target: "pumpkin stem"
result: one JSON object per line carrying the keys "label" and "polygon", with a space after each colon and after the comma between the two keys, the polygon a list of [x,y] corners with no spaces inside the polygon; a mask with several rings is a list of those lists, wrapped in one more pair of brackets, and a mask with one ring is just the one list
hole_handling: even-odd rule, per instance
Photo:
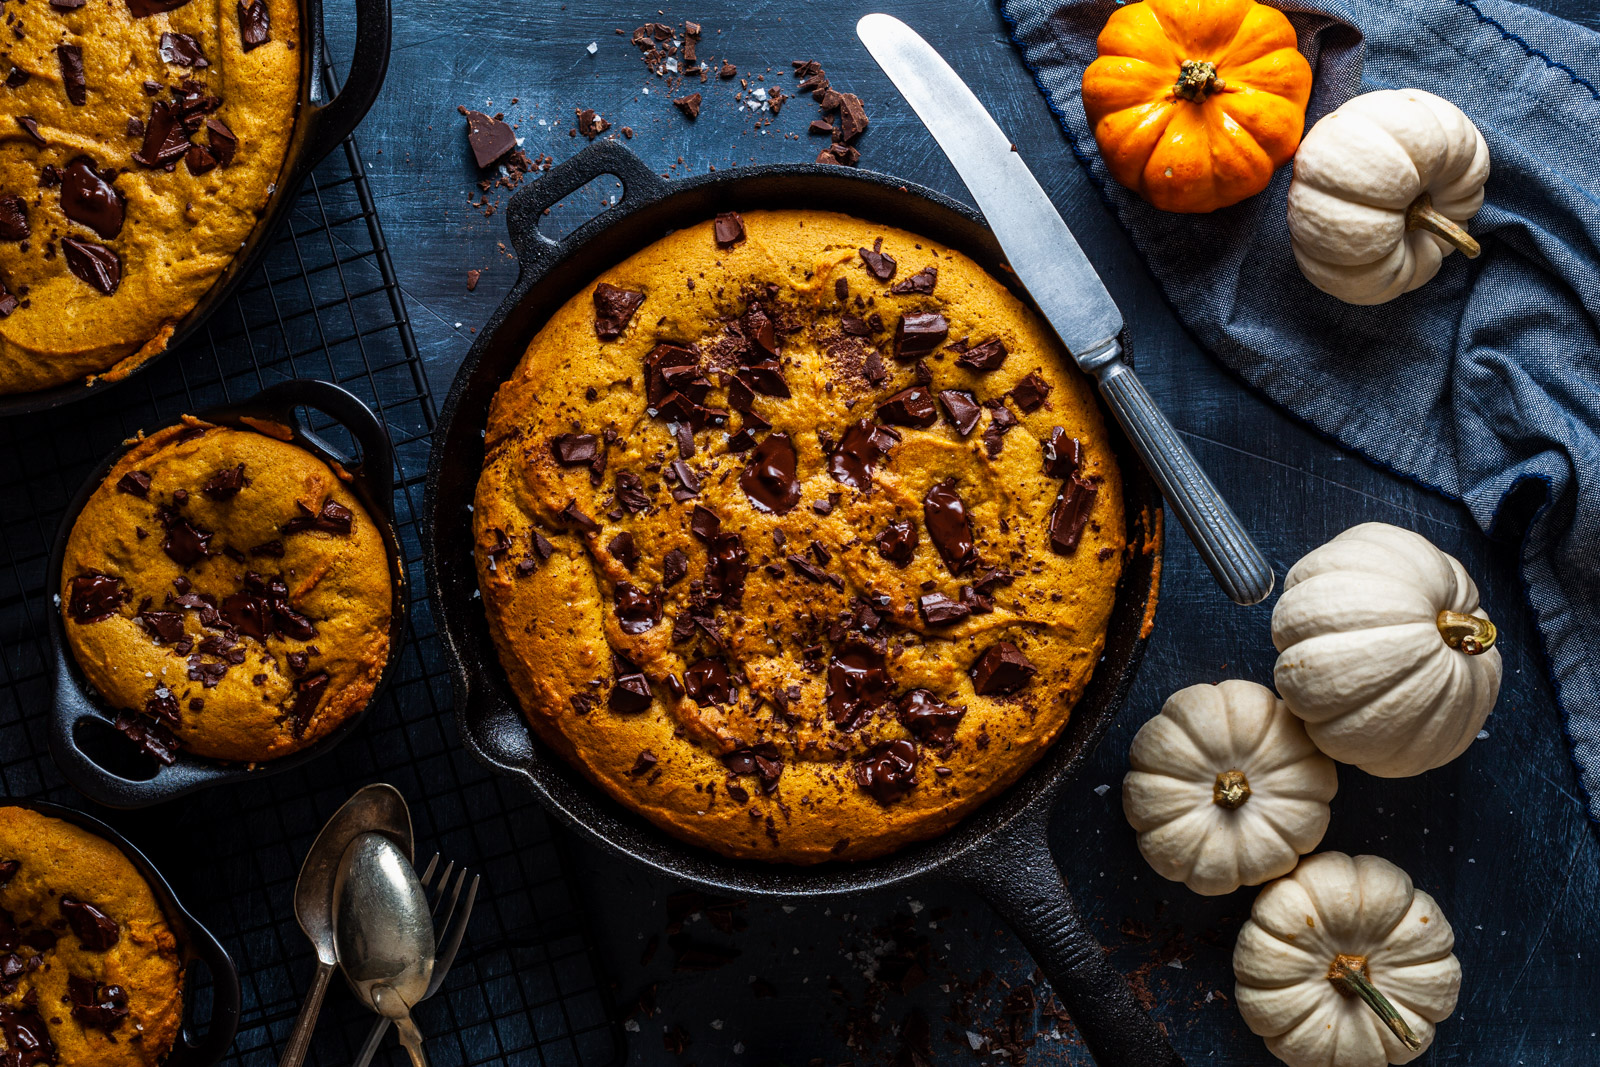
{"label": "pumpkin stem", "polygon": [[1422,1048],[1422,1043],[1389,999],[1372,984],[1365,957],[1340,954],[1336,955],[1329,969],[1327,978],[1342,995],[1359,997],[1377,1014],[1379,1018],[1410,1051],[1416,1052]]}
{"label": "pumpkin stem", "polygon": [[1196,101],[1225,88],[1225,82],[1218,77],[1215,64],[1209,61],[1182,60],[1180,74],[1173,91],[1176,96],[1191,101]]}
{"label": "pumpkin stem", "polygon": [[1213,793],[1214,803],[1228,810],[1235,810],[1244,804],[1250,797],[1252,792],[1244,773],[1235,768],[1218,774],[1215,781]]}
{"label": "pumpkin stem", "polygon": [[1450,647],[1469,655],[1478,655],[1493,647],[1497,638],[1497,628],[1487,619],[1446,609],[1438,613],[1436,624],[1446,644]]}
{"label": "pumpkin stem", "polygon": [[1407,208],[1407,230],[1424,229],[1450,244],[1470,259],[1476,258],[1481,252],[1481,246],[1462,226],[1433,208],[1430,194],[1424,193]]}

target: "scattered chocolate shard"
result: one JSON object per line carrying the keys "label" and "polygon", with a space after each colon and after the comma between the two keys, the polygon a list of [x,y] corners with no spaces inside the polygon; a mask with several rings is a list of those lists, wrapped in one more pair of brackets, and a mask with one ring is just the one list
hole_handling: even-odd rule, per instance
{"label": "scattered chocolate shard", "polygon": [[697,119],[701,109],[702,101],[702,93],[694,92],[678,98],[674,98],[672,102],[688,119],[693,120]]}
{"label": "scattered chocolate shard", "polygon": [[20,302],[16,296],[9,292],[4,282],[0,280],[0,319],[6,318],[20,306]]}
{"label": "scattered chocolate shard", "polygon": [[302,736],[313,718],[315,711],[330,680],[330,676],[324,671],[319,671],[300,679],[295,685],[295,696],[289,712],[292,731],[296,737]]}
{"label": "scattered chocolate shard", "polygon": [[637,474],[627,471],[617,472],[615,479],[615,494],[617,502],[631,513],[637,514],[647,509],[649,505],[649,499],[645,492],[642,480]]}
{"label": "scattered chocolate shard", "polygon": [[1056,426],[1041,444],[1044,464],[1044,472],[1052,477],[1065,479],[1071,477],[1079,471],[1082,461],[1082,446],[1079,440],[1068,435],[1062,427]]}
{"label": "scattered chocolate shard", "polygon": [[758,779],[763,793],[770,794],[774,792],[784,769],[784,761],[780,751],[772,742],[763,742],[756,745],[739,748],[721,757],[725,767],[734,775],[755,775]]}
{"label": "scattered chocolate shard", "polygon": [[190,144],[187,132],[180,123],[180,116],[167,101],[157,100],[152,103],[151,113],[145,124],[144,138],[140,149],[131,155],[134,161],[145,167],[158,168],[174,162],[186,155]]}
{"label": "scattered chocolate shard", "polygon": [[720,535],[721,519],[709,509],[697,504],[693,509],[691,517],[691,534],[696,538],[709,545]]}
{"label": "scattered chocolate shard", "polygon": [[844,93],[839,96],[839,137],[842,142],[848,144],[864,133],[868,125],[868,117],[861,100],[855,94]]}
{"label": "scattered chocolate shard", "polygon": [[16,122],[36,143],[42,146],[47,145],[48,141],[41,133],[37,122],[34,118],[25,116],[16,116]]}
{"label": "scattered chocolate shard", "polygon": [[736,212],[724,212],[717,215],[713,224],[713,233],[715,242],[719,248],[727,249],[745,240],[746,234],[744,222],[741,215]]}
{"label": "scattered chocolate shard", "polygon": [[981,695],[1007,695],[1018,691],[1029,684],[1038,670],[1012,642],[1002,640],[993,645],[982,654],[969,671],[973,679],[975,691]]}
{"label": "scattered chocolate shard", "polygon": [[634,537],[632,533],[624,531],[615,535],[607,545],[607,551],[623,565],[630,572],[635,570],[639,560],[639,556]]}
{"label": "scattered chocolate shard", "polygon": [[890,396],[877,410],[879,417],[885,422],[895,425],[926,429],[938,422],[938,413],[933,396],[922,386],[913,386]]}
{"label": "scattered chocolate shard", "polygon": [[589,534],[598,534],[601,529],[600,525],[577,506],[576,501],[572,500],[560,511],[557,516],[564,524],[576,527],[583,532]]}
{"label": "scattered chocolate shard", "polygon": [[867,337],[871,335],[871,331],[865,319],[858,316],[843,315],[840,322],[841,330],[847,335],[857,337]]}
{"label": "scattered chocolate shard", "polygon": [[281,533],[289,534],[309,530],[315,530],[342,536],[349,535],[353,529],[354,515],[349,508],[330,498],[324,501],[319,510],[315,512],[302,501],[295,501],[300,514],[279,527]]}
{"label": "scattered chocolate shard", "polygon": [[970,435],[980,420],[982,409],[971,392],[963,390],[952,389],[940,391],[938,395],[950,420],[959,436],[966,437]]}
{"label": "scattered chocolate shard", "polygon": [[594,294],[595,316],[594,323],[597,336],[602,340],[614,340],[622,334],[645,299],[645,293],[624,289],[602,282],[596,286]]}
{"label": "scattered chocolate shard", "polygon": [[5,81],[6,88],[11,89],[19,88],[29,80],[31,76],[28,72],[16,66],[12,66],[9,71]]}
{"label": "scattered chocolate shard", "polygon": [[934,291],[937,283],[938,271],[937,267],[929,265],[892,286],[890,292],[896,294],[914,294],[931,295]]}
{"label": "scattered chocolate shard", "polygon": [[662,571],[662,585],[669,588],[688,574],[688,559],[686,554],[680,549],[675,548],[668,551],[663,558]]}
{"label": "scattered chocolate shard", "polygon": [[721,79],[730,79],[738,75],[737,69],[735,65],[729,61],[724,60],[718,72]]}
{"label": "scattered chocolate shard", "polygon": [[901,315],[895,330],[895,357],[901,361],[910,362],[933,353],[948,337],[949,323],[940,312],[921,312]]}
{"label": "scattered chocolate shard", "polygon": [[1061,556],[1073,553],[1079,545],[1082,533],[1088,522],[1098,491],[1095,485],[1074,474],[1062,487],[1052,508],[1049,523],[1049,536],[1052,550]]}
{"label": "scattered chocolate shard", "polygon": [[118,480],[117,487],[119,491],[144,499],[147,498],[152,482],[152,478],[147,472],[134,470],[127,472]]}
{"label": "scattered chocolate shard", "polygon": [[87,100],[86,89],[86,79],[81,47],[73,44],[60,44],[56,49],[61,73],[63,88],[70,103],[76,106],[84,106]]}
{"label": "scattered chocolate shard", "polygon": [[954,484],[954,479],[935,484],[927,493],[924,500],[924,519],[929,535],[951,574],[958,575],[971,568],[977,561],[978,557],[966,508]]}
{"label": "scattered chocolate shard", "polygon": [[633,767],[628,773],[630,777],[641,777],[651,772],[657,765],[660,759],[650,750],[646,749],[640,752]]}
{"label": "scattered chocolate shard", "polygon": [[112,296],[119,287],[122,275],[122,264],[119,256],[108,247],[73,237],[63,237],[61,243],[69,272],[105,296]]}
{"label": "scattered chocolate shard", "polygon": [[551,451],[557,463],[565,467],[586,466],[595,461],[600,449],[600,438],[595,434],[565,433],[551,437]]}
{"label": "scattered chocolate shard", "polygon": [[944,593],[935,592],[922,595],[919,599],[919,608],[925,622],[931,626],[948,625],[963,620],[971,614],[971,609],[968,605],[952,599]]}
{"label": "scattered chocolate shard", "polygon": [[789,398],[791,393],[783,377],[781,364],[775,360],[766,360],[745,366],[737,373],[737,380],[753,393],[778,398]]}
{"label": "scattered chocolate shard", "polygon": [[798,553],[792,553],[785,557],[795,572],[815,584],[830,584],[831,576]]}
{"label": "scattered chocolate shard", "polygon": [[201,176],[216,168],[218,161],[207,145],[199,143],[191,143],[184,157],[185,167],[193,176]]}
{"label": "scattered chocolate shard", "polygon": [[672,461],[668,469],[678,484],[673,491],[674,498],[681,502],[698,495],[701,489],[701,483],[699,477],[689,465],[681,459]]}
{"label": "scattered chocolate shard", "polygon": [[828,146],[819,153],[815,162],[825,164],[853,166],[859,162],[860,156],[859,150],[851,146],[840,143],[836,143]]}
{"label": "scattered chocolate shard", "polygon": [[878,741],[855,766],[854,775],[858,785],[881,804],[888,805],[905,796],[915,785],[915,771],[917,763],[917,753],[914,743],[903,739]]}
{"label": "scattered chocolate shard", "polygon": [[893,278],[897,269],[897,264],[894,258],[882,252],[883,239],[879,237],[874,240],[873,249],[859,248],[858,251],[868,272],[875,278],[881,281],[887,281]]}
{"label": "scattered chocolate shard", "polygon": [[160,38],[158,50],[161,59],[167,64],[189,68],[202,69],[209,66],[209,62],[205,56],[200,42],[192,36],[185,33],[163,32]]}
{"label": "scattered chocolate shard", "polygon": [[988,372],[998,369],[1006,359],[1008,352],[1003,342],[998,338],[992,338],[976,346],[970,347],[957,359],[957,365],[978,372]]}
{"label": "scattered chocolate shard", "polygon": [[1037,371],[1033,371],[1016,384],[1009,393],[1013,401],[1024,414],[1030,414],[1045,404],[1048,396],[1053,387],[1041,377]]}
{"label": "scattered chocolate shard", "polygon": [[201,491],[208,498],[219,502],[229,500],[238,494],[246,483],[244,463],[240,463],[235,466],[218,471],[202,486]]}
{"label": "scattered chocolate shard", "polygon": [[475,162],[479,169],[488,169],[517,147],[515,130],[502,120],[477,111],[458,106],[458,111],[466,117],[469,145],[474,155]]}
{"label": "scattered chocolate shard", "polygon": [[243,51],[248,52],[269,42],[271,38],[270,18],[265,0],[253,0],[247,6],[242,0],[238,0],[237,6],[240,34]]}
{"label": "scattered chocolate shard", "polygon": [[611,123],[597,114],[593,109],[585,108],[576,109],[576,116],[578,132],[587,139],[591,141],[610,127]]}
{"label": "scattered chocolate shard", "polygon": [[822,135],[827,136],[831,139],[836,131],[836,127],[829,120],[822,118],[818,118],[811,121],[808,127],[808,133],[815,135]]}
{"label": "scattered chocolate shard", "polygon": [[25,203],[22,197],[14,195],[0,196],[0,240],[19,241],[27,239],[32,234]]}

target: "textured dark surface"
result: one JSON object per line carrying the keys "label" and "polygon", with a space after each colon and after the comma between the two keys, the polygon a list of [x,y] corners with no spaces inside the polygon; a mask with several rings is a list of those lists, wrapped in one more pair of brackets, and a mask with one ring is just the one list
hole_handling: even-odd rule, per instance
{"label": "textured dark surface", "polygon": [[[970,80],[1056,201],[1128,316],[1144,379],[1281,572],[1305,551],[1359,520],[1380,519],[1416,529],[1464,560],[1505,632],[1506,684],[1485,738],[1454,764],[1417,779],[1384,782],[1344,768],[1326,846],[1394,859],[1439,899],[1456,929],[1465,978],[1459,1010],[1421,1064],[1589,1064],[1599,1058],[1600,854],[1573,794],[1574,779],[1508,547],[1488,544],[1462,510],[1330,447],[1220,370],[1180,330],[1067,150],[1066,143],[989,5],[963,0],[885,5],[925,33]],[[669,103],[675,92],[647,72],[625,36],[644,21],[702,22],[702,51],[792,92],[791,59],[818,59],[836,86],[863,97],[873,124],[861,142],[863,165],[899,173],[966,200],[960,181],[853,37],[854,20],[871,5],[831,0],[792,6],[707,0],[694,6],[538,5],[488,0],[467,7],[442,0],[411,0],[398,14],[391,78],[365,127],[371,175],[428,370],[441,392],[473,336],[516,277],[500,214],[485,216],[457,105],[508,114],[530,155],[575,153],[574,108],[587,107],[636,133],[628,144],[659,172],[690,173],[760,161],[809,161],[823,142],[804,133],[817,108],[807,97],[792,99],[769,128],[734,103],[739,80],[693,85],[705,98],[693,125]],[[1006,990],[992,979],[977,996],[965,992],[987,970],[1016,985],[1034,970],[1021,945],[974,895],[942,883],[830,903],[752,904],[739,912],[749,928],[724,934],[709,917],[687,923],[679,937],[736,947],[742,955],[710,973],[673,972],[665,882],[583,845],[577,855],[621,1001],[659,980],[659,1014],[632,1019],[627,1057],[634,1063],[887,1062],[900,1046],[894,1031],[913,1008],[927,1016],[939,1062],[1002,1061],[970,1050],[966,1035],[998,1020]],[[1239,610],[1218,592],[1179,533],[1171,541],[1158,626],[1129,706],[1061,807],[1052,842],[1086,916],[1124,971],[1135,970],[1190,1063],[1254,1065],[1271,1061],[1232,1008],[1231,944],[1253,892],[1207,901],[1155,876],[1138,856],[1117,796],[1131,734],[1175,688],[1234,676],[1270,681],[1269,603]],[[603,186],[574,195],[548,222],[557,233],[593,213],[615,188]],[[1070,1042],[1040,1039],[1028,1053],[1035,1062],[1086,1063],[1087,1054]],[[927,978],[913,970],[886,994],[864,975],[898,977],[925,937]],[[682,1025],[693,1042],[682,1056],[666,1052],[662,1029]],[[483,271],[475,292],[467,292],[467,270]]]}

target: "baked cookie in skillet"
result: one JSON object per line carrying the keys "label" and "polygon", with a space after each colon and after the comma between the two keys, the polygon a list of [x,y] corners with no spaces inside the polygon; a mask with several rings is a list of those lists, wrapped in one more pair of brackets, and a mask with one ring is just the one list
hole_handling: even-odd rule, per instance
{"label": "baked cookie in skillet", "polygon": [[168,763],[176,749],[219,760],[253,762],[276,759],[313,744],[367,706],[388,659],[393,590],[383,533],[345,484],[345,474],[299,446],[263,433],[212,425],[188,416],[137,443],[120,458],[80,512],[68,539],[60,580],[60,608],[70,648],[89,682],[118,713],[118,728]]}
{"label": "baked cookie in skillet", "polygon": [[149,885],[119,848],[85,829],[22,807],[0,807],[0,1063],[22,1067],[156,1067],[171,1050],[181,1025],[183,972],[175,939]]}
{"label": "baked cookie in skillet", "polygon": [[869,858],[941,832],[1018,778],[1060,734],[1100,655],[1126,548],[1121,480],[1091,388],[1038,317],[966,256],[911,233],[823,211],[783,210],[724,216],[677,231],[603,274],[551,316],[493,402],[473,517],[480,589],[502,665],[537,734],[612,796],[681,838],[728,855],[796,863]]}
{"label": "baked cookie in skillet", "polygon": [[302,44],[298,0],[86,0],[7,4],[0,50],[0,394],[23,393],[99,375],[116,380],[165,347],[174,328],[216,282],[255,225],[280,175],[298,104]]}

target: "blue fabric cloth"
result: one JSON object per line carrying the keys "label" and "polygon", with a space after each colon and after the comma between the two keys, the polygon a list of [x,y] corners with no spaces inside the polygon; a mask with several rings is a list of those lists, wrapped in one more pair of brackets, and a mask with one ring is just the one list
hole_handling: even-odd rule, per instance
{"label": "blue fabric cloth", "polygon": [[[1003,9],[1023,53],[1083,162],[1185,323],[1226,366],[1316,428],[1377,462],[1463,501],[1486,533],[1520,542],[1528,598],[1540,630],[1591,819],[1600,827],[1600,655],[1587,646],[1600,627],[1600,95],[1600,35],[1568,22],[1500,0],[1286,0],[1277,4],[1288,13],[1316,77],[1306,128],[1352,95],[1375,88],[1419,87],[1455,102],[1484,133],[1493,161],[1484,207],[1470,227],[1485,249],[1476,261],[1452,254],[1431,283],[1384,306],[1354,308],[1320,292],[1302,277],[1290,252],[1285,205],[1291,169],[1282,167],[1265,193],[1208,216],[1160,213],[1111,180],[1088,127],[1080,94],[1082,72],[1095,56],[1095,37],[1116,5],[1110,0],[1005,0]],[[1208,261],[1204,273],[1183,265]]]}

